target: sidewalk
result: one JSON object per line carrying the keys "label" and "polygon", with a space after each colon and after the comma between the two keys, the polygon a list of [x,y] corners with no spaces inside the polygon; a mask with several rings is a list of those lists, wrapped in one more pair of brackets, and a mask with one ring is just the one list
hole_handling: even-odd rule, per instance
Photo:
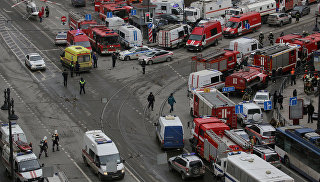
{"label": "sidewalk", "polygon": [[[314,94],[307,95],[304,91],[304,87],[303,82],[301,78],[297,78],[296,80],[297,84],[292,86],[290,84],[290,80],[286,88],[284,89],[283,94],[284,98],[283,105],[284,109],[279,111],[282,115],[289,123],[285,123],[288,124],[293,124],[292,120],[289,120],[289,102],[291,96],[292,98],[293,94],[293,90],[296,89],[297,91],[297,98],[299,99],[303,99],[303,104],[305,105],[309,105],[310,101],[311,101],[315,109],[315,112],[319,111],[318,110],[318,97],[315,97]],[[317,122],[315,119],[312,124],[307,122],[308,118],[308,116],[307,115],[303,115],[303,119],[300,119],[300,125],[314,129],[318,128],[317,127]]]}

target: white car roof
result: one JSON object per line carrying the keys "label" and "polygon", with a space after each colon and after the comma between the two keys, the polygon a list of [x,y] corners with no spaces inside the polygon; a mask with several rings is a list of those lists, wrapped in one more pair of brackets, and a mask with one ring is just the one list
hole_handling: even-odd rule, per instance
{"label": "white car roof", "polygon": [[208,70],[203,70],[196,72],[191,73],[194,74],[196,76],[205,76],[211,74],[215,74],[222,75],[222,73],[220,71],[212,69]]}
{"label": "white car roof", "polygon": [[260,125],[256,125],[264,131],[277,131],[275,129],[272,125],[268,124],[258,124]]}
{"label": "white car roof", "polygon": [[[21,128],[18,124],[13,123],[12,126],[12,133],[13,135],[18,134],[24,134],[23,130]],[[9,134],[9,125],[7,124],[2,124],[1,131],[5,133],[4,134],[8,136]]]}
{"label": "white car roof", "polygon": [[109,155],[119,153],[119,152],[114,142],[100,130],[90,130],[92,131],[87,131],[85,134],[96,148],[96,153],[98,156]]}
{"label": "white car roof", "polygon": [[269,95],[269,92],[267,91],[260,91],[256,92],[256,95]]}
{"label": "white car roof", "polygon": [[175,116],[167,115],[169,116],[161,117],[160,116],[160,121],[162,122],[164,126],[182,126],[182,123],[180,119],[178,118],[180,117]]}
{"label": "white car roof", "polygon": [[36,160],[37,158],[37,156],[33,153],[27,154],[23,154],[23,152],[20,153],[23,155],[21,155],[18,153],[16,153],[16,160],[17,162],[31,160]]}
{"label": "white car roof", "polygon": [[254,108],[260,109],[260,106],[255,103],[251,102],[248,103],[248,102],[243,103],[243,102],[240,104],[244,104],[242,105],[248,109],[256,109]]}
{"label": "white car roof", "polygon": [[39,56],[42,57],[37,53],[30,53],[27,55],[32,56]]}

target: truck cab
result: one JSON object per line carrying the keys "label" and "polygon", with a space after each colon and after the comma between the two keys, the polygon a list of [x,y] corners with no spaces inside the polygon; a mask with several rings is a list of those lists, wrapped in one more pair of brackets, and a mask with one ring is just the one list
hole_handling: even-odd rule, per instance
{"label": "truck cab", "polygon": [[81,46],[86,48],[90,50],[90,51],[92,50],[90,42],[88,37],[83,31],[79,30],[71,30],[67,32],[67,46],[75,45],[76,46]]}
{"label": "truck cab", "polygon": [[[13,142],[21,141],[25,143],[27,143],[27,140],[25,135],[23,131],[19,125],[13,122],[12,123],[12,130]],[[9,144],[9,124],[1,124],[0,133],[0,148],[2,151],[3,146],[7,144]]]}
{"label": "truck cab", "polygon": [[68,68],[72,67],[71,66],[71,62],[73,62],[74,66],[74,68],[77,61],[78,61],[80,65],[80,67],[79,71],[89,71],[92,67],[92,62],[91,51],[81,46],[70,46],[69,48],[68,46],[60,56],[60,60],[63,66],[65,66]]}
{"label": "truck cab", "polygon": [[224,78],[223,74],[220,71],[212,69],[210,70],[203,70],[196,72],[194,72],[189,75],[188,86],[188,92],[190,92],[194,89],[201,88],[205,88],[207,87],[219,89],[221,90],[224,86]]}

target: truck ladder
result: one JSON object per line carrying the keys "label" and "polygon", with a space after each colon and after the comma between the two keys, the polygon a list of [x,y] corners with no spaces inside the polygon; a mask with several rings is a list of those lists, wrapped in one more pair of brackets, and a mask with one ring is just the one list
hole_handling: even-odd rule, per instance
{"label": "truck ladder", "polygon": [[252,147],[251,143],[247,141],[240,136],[235,133],[234,131],[230,130],[225,130],[225,134],[236,143],[242,147],[243,149],[247,150],[251,148],[252,148]]}
{"label": "truck ladder", "polygon": [[221,137],[220,137],[212,130],[207,130],[206,132],[211,138],[213,140],[218,144],[218,152],[220,153],[224,152],[228,150],[232,150],[222,141]]}
{"label": "truck ladder", "polygon": [[198,59],[201,59],[207,61],[207,62],[213,60],[211,59],[215,59],[215,58],[224,54],[225,54],[225,51],[217,50],[216,50],[211,53],[205,55],[199,54]]}

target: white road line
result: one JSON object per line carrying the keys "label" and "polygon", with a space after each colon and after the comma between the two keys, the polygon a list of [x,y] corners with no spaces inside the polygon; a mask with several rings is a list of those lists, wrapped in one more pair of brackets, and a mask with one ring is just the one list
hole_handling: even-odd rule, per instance
{"label": "white road line", "polygon": [[[85,173],[79,166],[76,162],[73,161],[74,165],[76,166],[86,179],[90,182],[92,182],[92,181]],[[130,172],[129,171],[129,173],[130,173]]]}

